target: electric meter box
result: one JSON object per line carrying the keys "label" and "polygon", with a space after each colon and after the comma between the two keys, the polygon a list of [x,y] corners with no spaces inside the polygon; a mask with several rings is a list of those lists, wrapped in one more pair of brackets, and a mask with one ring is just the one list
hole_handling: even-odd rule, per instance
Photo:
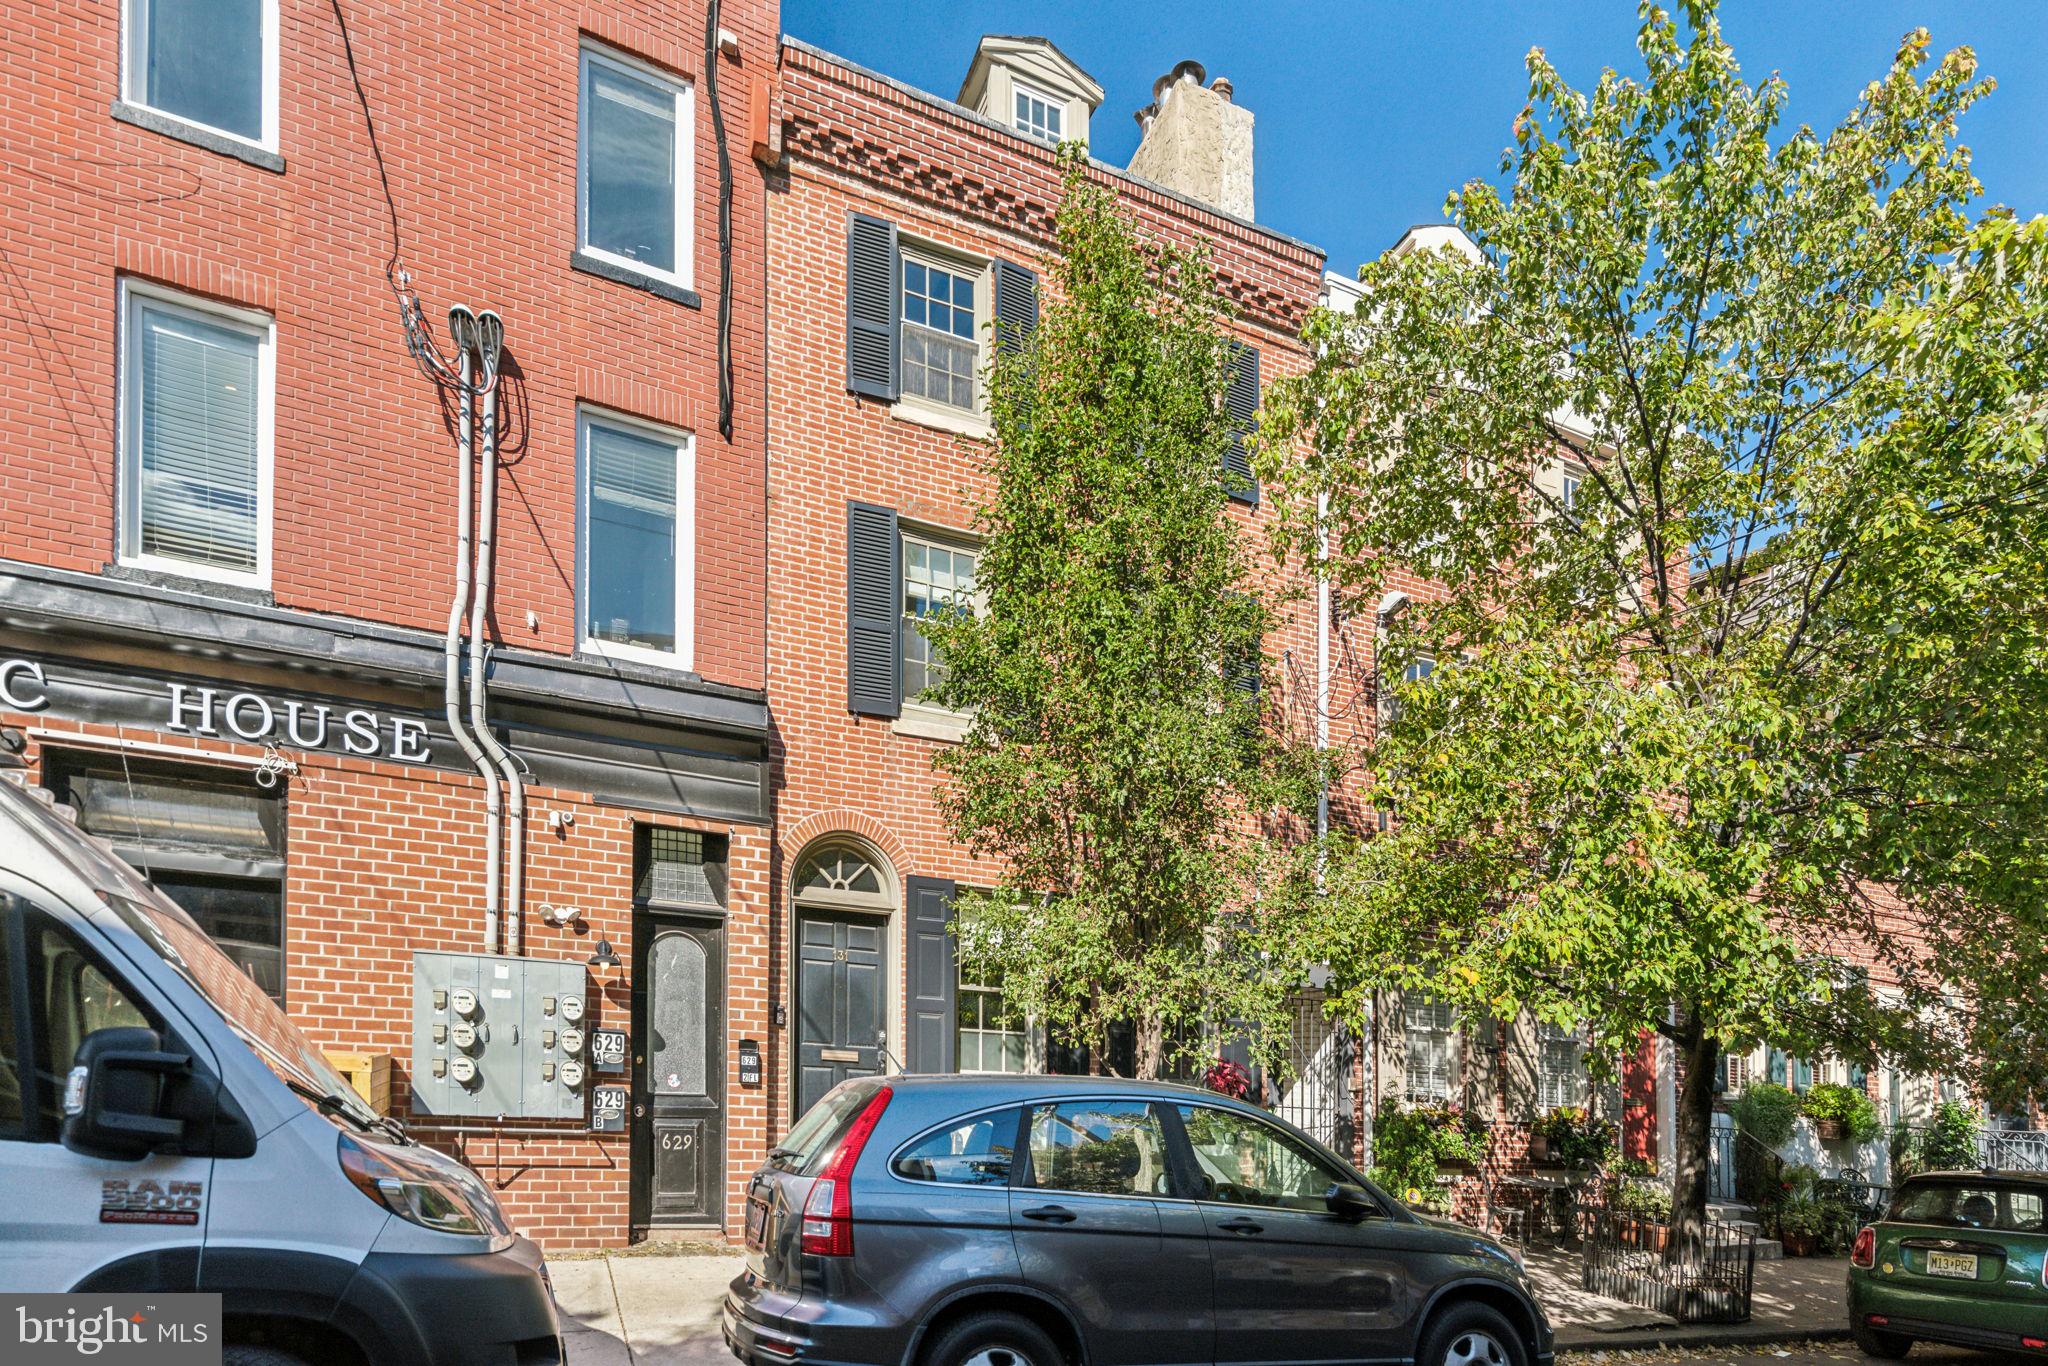
{"label": "electric meter box", "polygon": [[583,1049],[590,1028],[586,966],[576,962],[457,953],[417,952],[413,955],[412,1105],[416,1114],[489,1118],[583,1119],[590,1068]]}

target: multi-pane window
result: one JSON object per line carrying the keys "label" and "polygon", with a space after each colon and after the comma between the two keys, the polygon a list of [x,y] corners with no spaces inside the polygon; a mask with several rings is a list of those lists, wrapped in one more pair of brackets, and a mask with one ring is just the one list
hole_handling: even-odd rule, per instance
{"label": "multi-pane window", "polygon": [[1560,489],[1560,506],[1566,516],[1576,518],[1583,476],[1582,472],[1574,468],[1568,467],[1563,472]]}
{"label": "multi-pane window", "polygon": [[1045,141],[1058,142],[1062,136],[1064,105],[1042,93],[1017,83],[1014,89],[1014,128],[1027,135]]}
{"label": "multi-pane window", "polygon": [[978,975],[963,967],[957,991],[957,1067],[960,1072],[1023,1072],[1027,1070],[1027,1026],[1022,1014],[1005,1004],[999,987],[978,984],[970,978]]}
{"label": "multi-pane window", "polygon": [[914,699],[940,683],[946,668],[923,632],[925,620],[941,615],[976,611],[975,581],[976,552],[904,535],[903,539],[904,607],[903,654],[904,696]]}
{"label": "multi-pane window", "polygon": [[124,31],[123,96],[126,101],[257,146],[276,148],[276,0],[127,0]]}
{"label": "multi-pane window", "polygon": [[694,507],[692,448],[688,437],[622,419],[587,413],[580,414],[581,519],[579,546],[583,646],[591,651],[688,668],[692,658]]}
{"label": "multi-pane window", "polygon": [[635,895],[641,901],[658,905],[722,906],[725,902],[727,886],[727,841],[724,836],[706,835],[698,831],[657,827],[641,827],[641,860]]}
{"label": "multi-pane window", "polygon": [[1547,1022],[1537,1022],[1537,1104],[1540,1113],[1561,1107],[1580,1107],[1588,1104],[1588,1078],[1585,1066],[1585,1045],[1578,1031],[1561,1029]]}
{"label": "multi-pane window", "polygon": [[1427,1103],[1446,1103],[1453,1098],[1456,1055],[1455,1021],[1449,1005],[1409,994],[1403,1001],[1404,1071],[1404,1091],[1408,1100]]}
{"label": "multi-pane window", "polygon": [[120,539],[124,562],[255,586],[265,586],[269,571],[273,359],[271,324],[256,315],[189,302],[154,288],[131,283],[124,286],[123,397]]}
{"label": "multi-pane window", "polygon": [[691,237],[690,206],[692,123],[691,85],[643,66],[586,46],[582,52],[579,158],[579,244],[585,252],[686,287],[691,284]]}
{"label": "multi-pane window", "polygon": [[902,329],[902,392],[969,413],[976,408],[976,388],[980,354],[977,327],[978,274],[969,274],[906,255],[903,260]]}

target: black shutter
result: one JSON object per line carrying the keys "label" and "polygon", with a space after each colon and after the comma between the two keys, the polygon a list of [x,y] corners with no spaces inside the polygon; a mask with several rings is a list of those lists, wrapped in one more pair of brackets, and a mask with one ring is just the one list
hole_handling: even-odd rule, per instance
{"label": "black shutter", "polygon": [[955,1018],[957,1007],[957,954],[952,930],[954,882],[921,877],[907,878],[909,970],[908,1040],[903,1062],[908,1071],[916,1073],[951,1073],[957,1069]]}
{"label": "black shutter", "polygon": [[847,361],[848,387],[853,393],[893,401],[899,396],[900,380],[898,305],[900,266],[896,227],[891,222],[855,213],[849,226],[847,284]]}
{"label": "black shutter", "polygon": [[1260,354],[1257,349],[1232,339],[1232,373],[1225,397],[1225,405],[1231,430],[1223,461],[1229,497],[1256,507],[1259,503],[1259,488],[1252,474],[1250,457],[1245,438],[1255,430],[1260,396],[1259,362]]}
{"label": "black shutter", "polygon": [[999,258],[993,264],[994,278],[993,302],[997,347],[1003,354],[1014,354],[1022,349],[1025,341],[1036,327],[1039,313],[1037,276],[1027,268]]}
{"label": "black shutter", "polygon": [[848,506],[847,567],[847,600],[848,622],[847,672],[851,712],[895,718],[901,711],[900,595],[901,591],[900,544],[895,510],[851,501]]}

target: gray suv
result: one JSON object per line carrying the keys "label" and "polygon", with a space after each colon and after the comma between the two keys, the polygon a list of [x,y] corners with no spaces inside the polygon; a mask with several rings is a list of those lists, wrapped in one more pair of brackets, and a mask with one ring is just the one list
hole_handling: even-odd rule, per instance
{"label": "gray suv", "polygon": [[1371,1186],[1353,1166],[1258,1108],[1192,1088],[1087,1077],[958,1076],[867,1078],[842,1083],[810,1110],[747,1186],[746,1270],[732,1282],[722,1313],[727,1345],[748,1366],[820,1362],[896,1366],[1191,1366],[1198,1363],[1419,1362],[1423,1366],[1539,1366],[1552,1360],[1552,1333],[1511,1253],[1468,1228],[1418,1217]]}

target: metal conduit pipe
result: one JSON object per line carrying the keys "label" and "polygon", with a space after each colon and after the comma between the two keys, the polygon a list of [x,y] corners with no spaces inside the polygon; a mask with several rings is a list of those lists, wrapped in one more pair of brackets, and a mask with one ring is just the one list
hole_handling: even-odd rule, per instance
{"label": "metal conduit pipe", "polygon": [[487,715],[487,647],[483,639],[484,620],[491,601],[494,563],[494,530],[498,469],[496,435],[498,359],[504,330],[496,313],[487,310],[478,317],[478,347],[486,371],[481,403],[480,496],[478,514],[476,596],[471,608],[470,724],[479,742],[503,776],[507,797],[506,846],[502,914],[510,954],[519,955],[523,947],[523,866],[525,839],[525,807],[523,782],[516,762],[491,731]]}
{"label": "metal conduit pipe", "polygon": [[498,852],[501,824],[500,794],[496,769],[463,724],[461,713],[461,635],[464,613],[472,604],[473,448],[473,358],[469,343],[475,336],[475,322],[468,309],[458,307],[450,310],[450,332],[459,350],[458,415],[459,466],[456,586],[444,639],[444,713],[450,731],[484,781],[486,808],[486,886],[485,951],[499,953],[499,925]]}

